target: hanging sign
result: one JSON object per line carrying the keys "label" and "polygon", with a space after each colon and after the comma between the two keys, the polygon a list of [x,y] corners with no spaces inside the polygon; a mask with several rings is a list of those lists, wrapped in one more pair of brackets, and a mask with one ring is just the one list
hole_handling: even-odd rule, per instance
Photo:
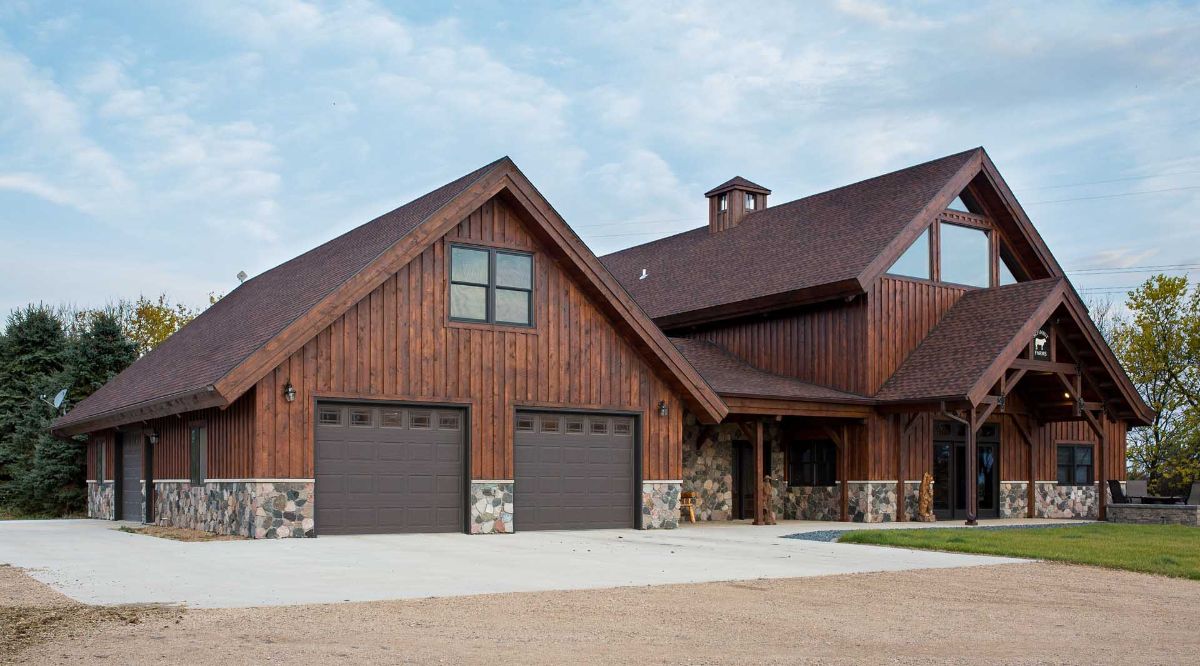
{"label": "hanging sign", "polygon": [[1046,361],[1050,361],[1049,337],[1048,333],[1043,329],[1039,329],[1036,333],[1033,339],[1032,356],[1032,360]]}

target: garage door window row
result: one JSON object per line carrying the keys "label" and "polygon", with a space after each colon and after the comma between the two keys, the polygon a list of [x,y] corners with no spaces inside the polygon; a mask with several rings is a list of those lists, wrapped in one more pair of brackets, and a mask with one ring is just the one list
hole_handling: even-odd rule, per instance
{"label": "garage door window row", "polygon": [[629,418],[597,416],[593,417],[548,415],[534,416],[518,415],[515,428],[519,432],[563,433],[573,435],[589,435],[606,436],[610,435],[627,436],[631,434],[633,421]]}
{"label": "garage door window row", "polygon": [[461,416],[460,412],[389,407],[326,406],[319,406],[317,422],[323,428],[335,428],[342,427],[372,429],[445,430],[459,430],[461,426]]}

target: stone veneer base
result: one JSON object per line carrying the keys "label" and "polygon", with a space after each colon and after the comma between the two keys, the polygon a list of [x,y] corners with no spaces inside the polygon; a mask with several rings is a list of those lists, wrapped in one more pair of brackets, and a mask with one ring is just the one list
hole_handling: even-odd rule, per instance
{"label": "stone veneer base", "polygon": [[89,518],[111,520],[115,519],[115,483],[111,481],[102,482],[94,481],[88,481],[87,514]]}
{"label": "stone veneer base", "polygon": [[680,516],[679,501],[683,483],[675,481],[644,481],[642,486],[641,529],[673,529],[678,527]]}
{"label": "stone veneer base", "polygon": [[513,481],[478,481],[472,480],[470,490],[470,534],[491,534],[512,533],[514,524],[514,506],[513,501],[514,485]]}
{"label": "stone veneer base", "polygon": [[256,538],[316,537],[314,517],[314,482],[305,480],[289,481],[252,481],[211,482],[196,486],[186,482],[160,482],[155,484],[155,524]]}
{"label": "stone veneer base", "polygon": [[1107,521],[1117,523],[1165,525],[1181,525],[1193,527],[1200,527],[1200,506],[1193,505],[1119,504],[1110,504],[1107,508]]}

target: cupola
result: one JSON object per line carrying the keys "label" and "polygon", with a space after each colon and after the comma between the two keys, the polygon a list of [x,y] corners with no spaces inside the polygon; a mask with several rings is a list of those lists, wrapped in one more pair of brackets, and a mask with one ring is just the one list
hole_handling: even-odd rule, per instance
{"label": "cupola", "polygon": [[713,233],[737,226],[747,214],[766,208],[768,196],[771,191],[739,176],[735,177],[705,193],[709,201],[709,230]]}

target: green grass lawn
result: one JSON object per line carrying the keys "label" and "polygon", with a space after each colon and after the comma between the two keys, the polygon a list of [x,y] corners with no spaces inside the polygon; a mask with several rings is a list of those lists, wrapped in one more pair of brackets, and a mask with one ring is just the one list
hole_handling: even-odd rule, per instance
{"label": "green grass lawn", "polygon": [[1136,525],[1095,523],[1070,527],[993,530],[962,528],[947,528],[851,531],[841,536],[839,542],[1029,558],[1097,566],[1200,580],[1200,528],[1166,525]]}

